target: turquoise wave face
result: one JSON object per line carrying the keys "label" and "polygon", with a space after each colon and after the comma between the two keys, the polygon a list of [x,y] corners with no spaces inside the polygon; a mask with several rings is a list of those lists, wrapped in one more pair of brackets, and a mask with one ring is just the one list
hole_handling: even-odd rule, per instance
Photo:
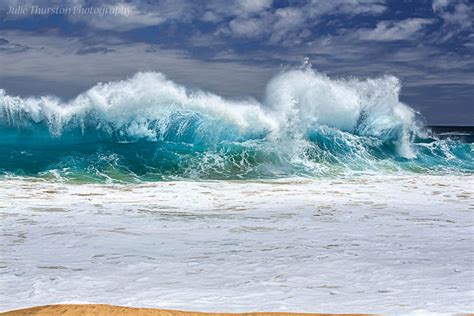
{"label": "turquoise wave face", "polygon": [[[359,136],[326,127],[320,127],[304,138],[288,144],[286,140],[279,139],[275,140],[269,139],[270,135],[251,135],[237,137],[232,131],[213,142],[206,142],[204,137],[193,134],[188,130],[182,135],[170,134],[156,141],[142,140],[125,140],[119,136],[101,135],[101,133],[84,133],[77,132],[64,133],[61,137],[53,138],[45,130],[28,133],[5,129],[0,132],[2,150],[0,154],[1,170],[4,174],[64,179],[81,182],[124,181],[154,181],[181,178],[204,179],[258,179],[297,176],[333,176],[372,172],[391,173],[403,171],[427,173],[466,172],[474,172],[473,153],[473,144],[467,143],[457,140],[419,139],[412,145],[417,153],[416,158],[404,158],[398,153],[397,144],[391,141],[384,142],[375,137]],[[198,129],[199,123],[192,128]]]}
{"label": "turquoise wave face", "polygon": [[299,176],[315,177],[378,173],[418,172],[423,173],[474,173],[473,144],[465,139],[439,139],[418,126],[412,109],[398,101],[399,84],[397,78],[389,77],[359,81],[335,81],[309,70],[284,72],[269,83],[264,104],[254,100],[232,101],[201,91],[190,91],[168,80],[161,74],[151,73],[138,74],[129,80],[98,85],[69,102],[65,103],[53,97],[23,99],[0,93],[0,172],[4,175],[32,176],[81,182],[123,181],[153,181],[171,179],[258,179]]}

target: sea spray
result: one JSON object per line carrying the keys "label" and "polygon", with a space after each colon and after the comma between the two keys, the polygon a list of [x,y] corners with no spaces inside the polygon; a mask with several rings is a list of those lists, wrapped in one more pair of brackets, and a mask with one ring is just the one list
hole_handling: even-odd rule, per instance
{"label": "sea spray", "polygon": [[334,176],[373,172],[474,172],[473,144],[449,139],[443,140],[428,136],[417,121],[415,111],[399,101],[400,81],[392,76],[370,79],[332,79],[305,66],[301,69],[283,71],[269,82],[262,102],[249,98],[237,101],[199,90],[190,90],[169,80],[162,73],[139,73],[126,80],[98,84],[66,103],[55,97],[22,98],[7,95],[4,90],[0,90],[0,170],[5,174],[56,177],[68,180],[91,181],[134,181],[173,178],[213,179],[266,178],[297,176]]}

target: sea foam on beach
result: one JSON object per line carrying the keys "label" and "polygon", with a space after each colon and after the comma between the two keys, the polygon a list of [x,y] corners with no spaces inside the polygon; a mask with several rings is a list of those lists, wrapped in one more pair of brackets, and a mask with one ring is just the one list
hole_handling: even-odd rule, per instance
{"label": "sea foam on beach", "polygon": [[93,184],[73,185],[65,183],[16,179],[0,181],[0,200],[9,204],[2,203],[2,243],[0,284],[1,310],[56,303],[103,303],[140,307],[153,307],[187,310],[240,312],[245,311],[354,312],[392,314],[415,312],[457,313],[471,311],[474,293],[473,244],[474,176],[374,176],[354,179],[295,179],[260,181],[187,181],[134,184]]}

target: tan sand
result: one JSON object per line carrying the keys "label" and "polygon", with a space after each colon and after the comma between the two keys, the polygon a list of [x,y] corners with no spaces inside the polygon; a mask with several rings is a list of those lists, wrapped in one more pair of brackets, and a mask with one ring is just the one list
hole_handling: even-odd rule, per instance
{"label": "tan sand", "polygon": [[100,304],[80,305],[66,304],[68,305],[50,305],[35,307],[0,313],[3,316],[242,316],[284,316],[337,315],[369,315],[367,314],[330,314],[308,313],[295,313],[273,312],[238,313],[207,313],[157,309],[145,308],[133,308]]}

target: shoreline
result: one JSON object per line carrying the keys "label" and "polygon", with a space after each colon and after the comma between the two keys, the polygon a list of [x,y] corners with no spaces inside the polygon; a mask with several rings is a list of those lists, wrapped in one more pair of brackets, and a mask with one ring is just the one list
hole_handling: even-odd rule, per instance
{"label": "shoreline", "polygon": [[60,304],[56,305],[51,305],[39,306],[3,312],[0,312],[0,315],[7,316],[53,316],[57,315],[66,316],[94,316],[98,315],[105,316],[189,316],[238,316],[242,315],[249,316],[319,316],[330,315],[335,316],[340,315],[353,316],[374,315],[372,314],[338,314],[316,313],[278,312],[256,312],[234,313],[215,313],[173,310],[153,308],[136,308],[103,304]]}

